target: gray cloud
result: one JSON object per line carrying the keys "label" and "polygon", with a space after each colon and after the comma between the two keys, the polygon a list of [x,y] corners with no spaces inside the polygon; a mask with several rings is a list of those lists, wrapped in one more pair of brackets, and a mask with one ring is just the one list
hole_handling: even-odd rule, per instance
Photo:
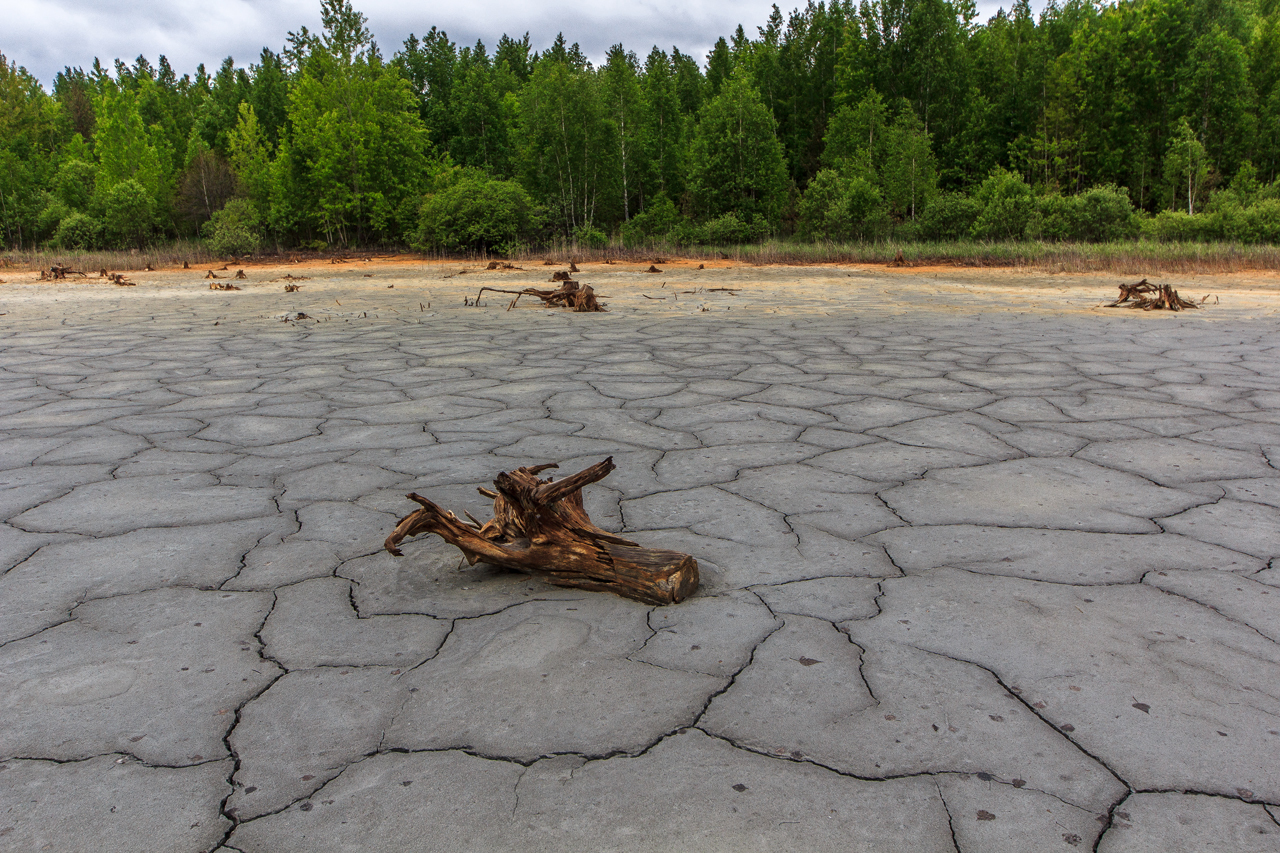
{"label": "gray cloud", "polygon": [[[64,65],[89,67],[96,56],[108,67],[117,57],[130,62],[141,53],[154,63],[165,54],[179,74],[191,73],[200,62],[212,70],[228,55],[242,66],[254,61],[264,46],[279,50],[289,30],[320,27],[318,0],[170,0],[161,3],[124,0],[7,0],[0,51],[49,85]],[[769,15],[771,0],[733,3],[722,0],[564,0],[555,4],[486,0],[449,4],[406,3],[389,0],[357,0],[356,7],[367,16],[371,30],[389,57],[411,32],[421,35],[436,25],[460,45],[470,45],[480,38],[491,48],[503,33],[518,37],[529,31],[535,49],[547,48],[559,31],[598,61],[612,44],[620,42],[643,57],[654,44],[703,57],[719,35],[728,36],[740,22],[752,36]],[[985,2],[978,5],[983,16],[994,13],[998,2]]]}

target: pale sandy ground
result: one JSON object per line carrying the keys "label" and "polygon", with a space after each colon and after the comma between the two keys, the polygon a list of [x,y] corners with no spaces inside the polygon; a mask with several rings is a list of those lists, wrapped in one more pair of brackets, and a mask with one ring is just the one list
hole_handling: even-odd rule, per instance
{"label": "pale sandy ground", "polygon": [[[583,264],[575,279],[593,286],[614,313],[658,316],[739,311],[753,313],[866,311],[891,316],[914,310],[961,312],[1092,312],[1144,315],[1144,322],[1156,322],[1169,312],[1131,312],[1103,308],[1133,276],[1042,272],[1026,269],[938,267],[891,269],[878,265],[760,266],[731,262],[670,260],[654,275],[645,263]],[[474,299],[483,285],[510,289],[559,287],[548,281],[552,272],[565,268],[524,261],[522,270],[485,271],[483,263],[385,260],[233,266],[216,274],[242,288],[239,292],[209,292],[206,268],[128,273],[136,287],[117,287],[95,277],[43,283],[35,273],[0,272],[0,312],[9,312],[7,323],[90,314],[99,306],[123,306],[141,299],[198,299],[202,315],[215,305],[227,307],[219,316],[228,320],[280,318],[302,312],[321,321],[368,316],[425,319],[426,313],[476,309],[463,303]],[[1280,309],[1280,271],[1252,271],[1231,274],[1150,276],[1151,282],[1172,284],[1182,296],[1198,303],[1206,296],[1205,310],[1183,314],[1207,321],[1274,316]],[[479,310],[504,310],[512,297],[487,292],[480,297]],[[538,300],[523,296],[514,310],[525,313],[542,310]],[[285,294],[286,275],[307,277],[298,293]],[[238,268],[246,269],[247,281],[230,280]],[[737,289],[737,294],[710,291],[722,287]],[[63,302],[83,303],[72,309]]]}

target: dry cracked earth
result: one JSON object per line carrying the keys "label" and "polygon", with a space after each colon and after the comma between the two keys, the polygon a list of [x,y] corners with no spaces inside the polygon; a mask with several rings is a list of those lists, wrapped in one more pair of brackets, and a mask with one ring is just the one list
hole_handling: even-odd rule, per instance
{"label": "dry cracked earth", "polygon": [[[1061,851],[1243,853],[1280,850],[1280,345],[1274,292],[1175,316],[1096,309],[1115,282],[1005,282],[818,269],[676,269],[665,279],[601,267],[582,277],[611,299],[607,316],[461,305],[476,284],[516,279],[407,266],[313,271],[308,289],[287,296],[256,269],[242,293],[211,293],[177,273],[140,276],[138,289],[11,282],[0,294],[7,329],[0,356],[0,850],[229,851]],[[689,602],[661,609],[466,564],[436,537],[409,542],[398,560],[380,549],[414,490],[482,517],[488,505],[475,488],[518,465],[558,461],[567,473],[611,454],[619,469],[585,495],[600,526],[698,557],[703,587]]]}

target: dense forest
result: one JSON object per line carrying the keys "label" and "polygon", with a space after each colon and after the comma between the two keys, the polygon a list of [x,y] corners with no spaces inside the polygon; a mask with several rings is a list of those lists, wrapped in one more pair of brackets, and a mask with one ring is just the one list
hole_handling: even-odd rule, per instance
{"label": "dense forest", "polygon": [[751,36],[741,25],[703,58],[655,47],[642,55],[616,44],[598,66],[562,37],[539,52],[526,36],[460,47],[435,28],[409,39],[388,59],[348,0],[321,0],[322,32],[292,31],[279,53],[265,48],[255,62],[179,75],[165,58],[63,70],[48,91],[22,68],[0,56],[0,232],[7,247],[124,248],[201,236],[219,253],[299,246],[408,245],[422,250],[502,252],[564,240],[582,245],[729,244],[780,236],[802,240],[1220,240],[1280,243],[1280,0],[1123,0],[1114,4],[1051,0],[1037,20],[1024,0],[982,24],[971,0],[840,0],[772,14]]}

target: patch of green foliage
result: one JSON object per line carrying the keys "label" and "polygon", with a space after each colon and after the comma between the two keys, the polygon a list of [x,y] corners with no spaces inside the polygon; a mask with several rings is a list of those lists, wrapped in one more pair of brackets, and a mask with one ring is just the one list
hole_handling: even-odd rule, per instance
{"label": "patch of green foliage", "polygon": [[262,228],[257,209],[249,199],[235,198],[227,202],[203,227],[203,233],[210,251],[217,256],[249,255],[257,252],[262,244]]}
{"label": "patch of green foliage", "polygon": [[[504,254],[533,236],[537,226],[538,214],[526,191],[517,182],[495,180],[478,171],[470,170],[450,186],[427,196],[421,207],[414,247],[424,251],[487,251]],[[584,240],[592,236],[586,228],[579,236]]]}

